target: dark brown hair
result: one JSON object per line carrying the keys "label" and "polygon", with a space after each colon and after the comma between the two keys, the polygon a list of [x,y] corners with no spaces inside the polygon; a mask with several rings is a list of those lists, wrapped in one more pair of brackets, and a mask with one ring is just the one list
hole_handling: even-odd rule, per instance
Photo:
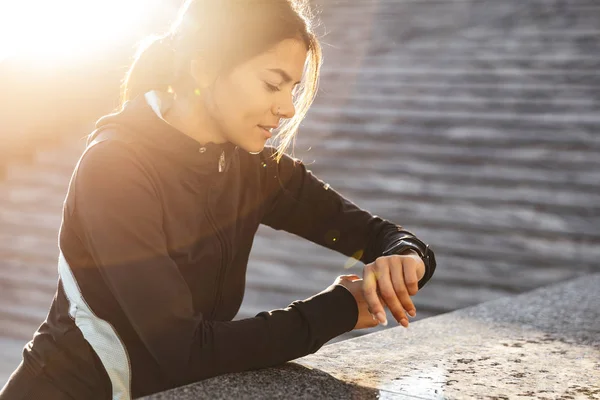
{"label": "dark brown hair", "polygon": [[307,46],[308,54],[302,81],[295,92],[294,99],[296,113],[294,117],[283,122],[277,137],[279,141],[277,159],[279,160],[292,141],[299,126],[313,101],[317,91],[322,55],[320,44],[312,29],[313,15],[307,0],[187,0],[180,12],[178,18],[166,34],[149,38],[140,47],[122,85],[121,104],[151,90],[194,91],[189,74],[189,63],[195,56],[210,60],[221,74],[225,74],[239,64],[265,51],[284,39],[297,38]]}

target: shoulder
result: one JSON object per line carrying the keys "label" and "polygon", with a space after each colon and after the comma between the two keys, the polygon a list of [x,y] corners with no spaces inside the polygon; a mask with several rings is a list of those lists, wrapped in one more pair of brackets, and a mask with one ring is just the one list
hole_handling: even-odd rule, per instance
{"label": "shoulder", "polygon": [[82,154],[74,170],[71,181],[79,181],[102,182],[106,184],[121,185],[128,184],[132,181],[148,182],[152,182],[157,179],[153,163],[150,156],[145,152],[140,150],[140,146],[136,143],[113,139],[108,139],[103,141],[89,145]]}
{"label": "shoulder", "polygon": [[76,197],[80,200],[85,199],[96,199],[95,202],[101,199],[107,200],[112,197],[131,198],[146,196],[155,194],[154,185],[147,164],[139,154],[133,150],[131,144],[116,140],[107,140],[89,146],[82,154],[73,172],[69,185],[67,196],[67,201],[74,202]]}
{"label": "shoulder", "polygon": [[143,164],[141,157],[132,149],[132,144],[117,140],[106,140],[94,144],[86,148],[78,161],[75,172],[79,175],[83,174],[92,173],[98,170],[114,170],[126,167],[130,168],[139,165]]}

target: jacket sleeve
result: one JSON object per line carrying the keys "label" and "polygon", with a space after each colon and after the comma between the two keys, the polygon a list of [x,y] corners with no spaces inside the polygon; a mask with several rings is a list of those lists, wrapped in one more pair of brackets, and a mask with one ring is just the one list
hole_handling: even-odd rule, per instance
{"label": "jacket sleeve", "polygon": [[85,154],[76,171],[70,190],[75,197],[73,214],[79,221],[83,243],[89,251],[103,278],[142,341],[175,386],[226,373],[236,372],[276,365],[315,352],[327,341],[353,328],[358,318],[358,308],[352,295],[344,286],[334,285],[309,299],[294,302],[286,308],[260,313],[253,318],[226,322],[206,320],[194,312],[191,293],[177,266],[169,256],[162,226],[162,208],[151,180],[126,144],[114,141],[98,143]]}
{"label": "jacket sleeve", "polygon": [[304,164],[285,154],[278,163],[273,159],[275,148],[267,147],[261,154],[261,162],[263,166],[263,187],[266,207],[262,223],[278,230],[284,230],[368,264],[383,255],[400,254],[409,249],[415,249],[424,261],[426,271],[418,285],[421,289],[431,278],[436,268],[435,256],[431,248],[412,233],[401,226],[369,213],[341,195],[306,169]]}

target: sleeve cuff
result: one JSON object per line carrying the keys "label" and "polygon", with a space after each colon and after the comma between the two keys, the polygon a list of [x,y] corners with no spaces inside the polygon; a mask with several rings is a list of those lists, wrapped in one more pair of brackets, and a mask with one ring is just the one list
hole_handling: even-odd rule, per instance
{"label": "sleeve cuff", "polygon": [[354,297],[344,286],[338,284],[331,286],[327,289],[305,300],[293,302],[291,305],[300,311],[309,323],[311,332],[312,340],[317,349],[331,339],[351,330],[354,328],[358,319],[358,306]]}

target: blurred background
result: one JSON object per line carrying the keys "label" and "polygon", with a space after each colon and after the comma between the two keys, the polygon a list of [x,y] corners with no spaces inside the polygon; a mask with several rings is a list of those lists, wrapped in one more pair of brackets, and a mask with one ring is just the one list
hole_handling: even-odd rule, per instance
{"label": "blurred background", "polygon": [[[600,271],[600,44],[600,4],[592,0],[313,0],[322,22],[318,29],[325,55],[320,92],[299,133],[295,153],[318,176],[361,207],[412,230],[435,249],[439,266],[433,280],[415,296],[416,320]],[[68,180],[96,120],[118,106],[119,85],[134,54],[134,45],[148,34],[165,31],[181,2],[177,0],[56,0],[0,1],[0,387],[19,363],[22,349],[45,317],[57,286],[57,237]],[[362,263],[353,265],[343,256],[283,232],[261,227],[251,256],[246,295],[237,319],[255,316],[258,312],[287,306],[293,300],[306,298],[327,287],[339,274],[362,273]],[[337,341],[385,328],[343,334]]]}

